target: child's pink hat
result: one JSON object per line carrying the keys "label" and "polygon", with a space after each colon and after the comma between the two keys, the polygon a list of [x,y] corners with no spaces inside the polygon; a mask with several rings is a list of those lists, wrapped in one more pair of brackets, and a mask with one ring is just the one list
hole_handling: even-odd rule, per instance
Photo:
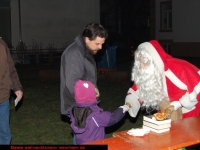
{"label": "child's pink hat", "polygon": [[89,81],[79,80],[75,83],[74,91],[75,99],[75,101],[78,103],[86,103],[95,102],[96,100],[96,94],[94,85]]}

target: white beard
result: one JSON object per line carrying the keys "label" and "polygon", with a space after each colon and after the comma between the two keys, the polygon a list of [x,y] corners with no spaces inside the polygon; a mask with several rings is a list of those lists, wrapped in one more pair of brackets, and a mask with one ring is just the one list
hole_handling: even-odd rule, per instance
{"label": "white beard", "polygon": [[142,106],[146,107],[147,111],[149,108],[158,109],[159,109],[159,103],[166,98],[166,95],[164,94],[163,87],[162,78],[161,74],[154,63],[151,60],[146,66],[142,67],[140,67],[140,61],[136,59],[134,66],[132,70],[132,79],[136,85],[138,89],[139,93],[139,98],[142,103]]}

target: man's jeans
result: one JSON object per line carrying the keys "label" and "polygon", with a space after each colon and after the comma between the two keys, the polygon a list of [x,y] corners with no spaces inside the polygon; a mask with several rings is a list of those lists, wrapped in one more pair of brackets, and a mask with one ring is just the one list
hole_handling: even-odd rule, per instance
{"label": "man's jeans", "polygon": [[[73,131],[73,144],[76,145],[77,145],[75,133]],[[71,117],[69,113],[68,116],[70,119],[71,122]]]}
{"label": "man's jeans", "polygon": [[0,145],[9,145],[11,140],[11,135],[9,123],[10,113],[10,104],[9,99],[7,100],[2,103],[0,103]]}

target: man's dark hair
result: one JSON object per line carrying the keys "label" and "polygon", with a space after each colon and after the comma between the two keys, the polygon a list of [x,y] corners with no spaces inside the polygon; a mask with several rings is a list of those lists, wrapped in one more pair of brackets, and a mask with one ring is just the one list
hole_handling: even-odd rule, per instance
{"label": "man's dark hair", "polygon": [[88,37],[90,41],[91,40],[94,40],[97,36],[103,38],[107,38],[108,35],[106,30],[103,26],[98,23],[91,23],[87,25],[82,34],[82,37]]}

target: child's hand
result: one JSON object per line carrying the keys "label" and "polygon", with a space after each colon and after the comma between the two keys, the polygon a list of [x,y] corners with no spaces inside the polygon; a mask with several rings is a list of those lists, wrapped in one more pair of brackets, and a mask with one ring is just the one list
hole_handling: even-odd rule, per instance
{"label": "child's hand", "polygon": [[128,105],[125,105],[118,107],[123,109],[123,113],[127,112],[130,108]]}
{"label": "child's hand", "polygon": [[95,87],[96,97],[99,98],[100,96],[100,94],[98,89],[96,88]]}

